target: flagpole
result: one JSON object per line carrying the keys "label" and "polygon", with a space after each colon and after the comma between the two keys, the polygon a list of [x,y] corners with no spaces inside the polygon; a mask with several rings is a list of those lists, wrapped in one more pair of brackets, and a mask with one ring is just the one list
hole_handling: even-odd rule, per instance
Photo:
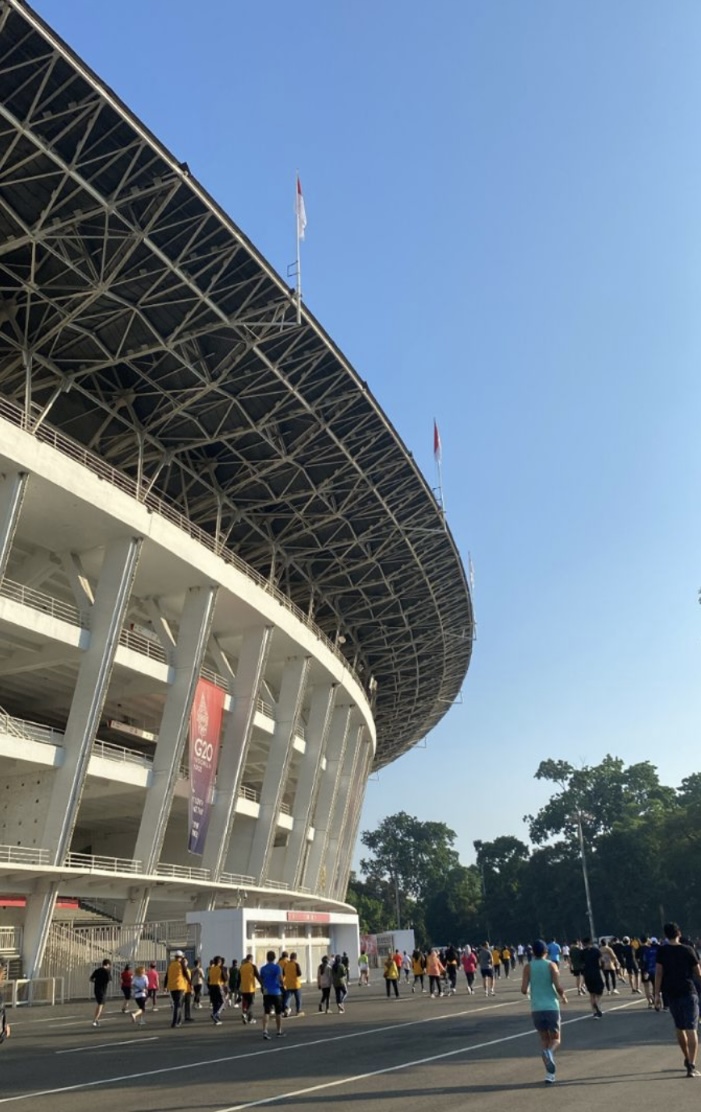
{"label": "flagpole", "polygon": [[437,423],[434,417],[434,456],[437,472],[437,486],[438,498],[444,525],[446,525],[446,517],[443,487],[442,464],[442,444]]}
{"label": "flagpole", "polygon": [[301,266],[301,228],[299,192],[300,186],[299,171],[297,171],[295,178],[295,210],[296,232],[296,291],[297,313],[297,324],[301,326],[301,311],[302,289]]}

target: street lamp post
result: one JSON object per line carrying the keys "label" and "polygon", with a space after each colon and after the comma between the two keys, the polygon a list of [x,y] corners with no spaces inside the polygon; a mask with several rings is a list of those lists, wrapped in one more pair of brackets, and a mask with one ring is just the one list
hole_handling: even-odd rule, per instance
{"label": "street lamp post", "polygon": [[582,812],[578,810],[575,814],[577,825],[581,860],[586,899],[590,936],[593,942],[596,940],[596,936],[591,899],[586,859],[584,838],[582,824]]}

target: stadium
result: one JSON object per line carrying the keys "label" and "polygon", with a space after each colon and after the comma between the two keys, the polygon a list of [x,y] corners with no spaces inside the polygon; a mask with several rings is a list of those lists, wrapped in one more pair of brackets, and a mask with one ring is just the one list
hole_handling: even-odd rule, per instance
{"label": "stadium", "polygon": [[0,949],[12,950],[28,979],[52,973],[68,937],[62,909],[73,903],[133,940],[158,921],[161,937],[182,945],[189,930],[227,954],[291,941],[311,960],[331,944],[353,946],[358,922],[345,896],[367,778],[425,737],[455,701],[470,662],[474,617],[462,562],[434,495],[367,386],[305,307],[299,322],[293,292],[197,181],[30,8],[19,0],[0,0]]}

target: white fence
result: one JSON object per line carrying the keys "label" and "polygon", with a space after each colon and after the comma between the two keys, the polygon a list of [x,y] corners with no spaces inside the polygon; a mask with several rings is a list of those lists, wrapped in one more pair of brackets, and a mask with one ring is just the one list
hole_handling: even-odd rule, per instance
{"label": "white fence", "polygon": [[66,1000],[88,998],[92,993],[89,979],[91,972],[107,958],[113,964],[113,980],[110,989],[113,994],[119,994],[119,970],[127,961],[134,965],[155,963],[161,974],[165,969],[169,954],[175,948],[198,950],[199,937],[197,927],[180,920],[169,920],[128,927],[117,924],[77,927],[64,923],[53,923],[51,930],[41,971],[44,978],[59,978],[63,980],[63,992]]}
{"label": "white fence", "polygon": [[64,978],[42,977],[31,980],[25,979],[10,980],[3,982],[3,995],[6,1006],[15,1008],[22,1006],[64,1004]]}

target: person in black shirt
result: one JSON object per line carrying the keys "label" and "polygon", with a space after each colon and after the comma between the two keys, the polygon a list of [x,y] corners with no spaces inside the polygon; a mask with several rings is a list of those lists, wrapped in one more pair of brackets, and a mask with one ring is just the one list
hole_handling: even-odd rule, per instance
{"label": "person in black shirt", "polygon": [[687,1077],[697,1077],[696,1058],[698,1046],[699,1001],[693,977],[701,978],[701,970],[697,955],[692,948],[681,943],[681,930],[676,923],[671,922],[664,925],[664,932],[667,943],[657,949],[655,972],[655,1009],[660,1010],[662,990],[675,1025],[677,1040],[683,1054]]}
{"label": "person in black shirt", "polygon": [[591,938],[587,937],[583,941],[583,948],[581,957],[584,981],[586,988],[589,993],[592,1010],[595,1019],[601,1019],[603,1014],[598,1003],[604,991],[604,981],[602,973],[602,957],[600,949],[592,943]]}
{"label": "person in black shirt", "polygon": [[111,968],[111,962],[106,958],[100,967],[96,968],[90,976],[90,980],[94,987],[94,994],[96,1003],[96,1007],[93,1022],[93,1026],[98,1027],[100,1018],[104,1005],[106,996],[107,988],[112,979]]}

